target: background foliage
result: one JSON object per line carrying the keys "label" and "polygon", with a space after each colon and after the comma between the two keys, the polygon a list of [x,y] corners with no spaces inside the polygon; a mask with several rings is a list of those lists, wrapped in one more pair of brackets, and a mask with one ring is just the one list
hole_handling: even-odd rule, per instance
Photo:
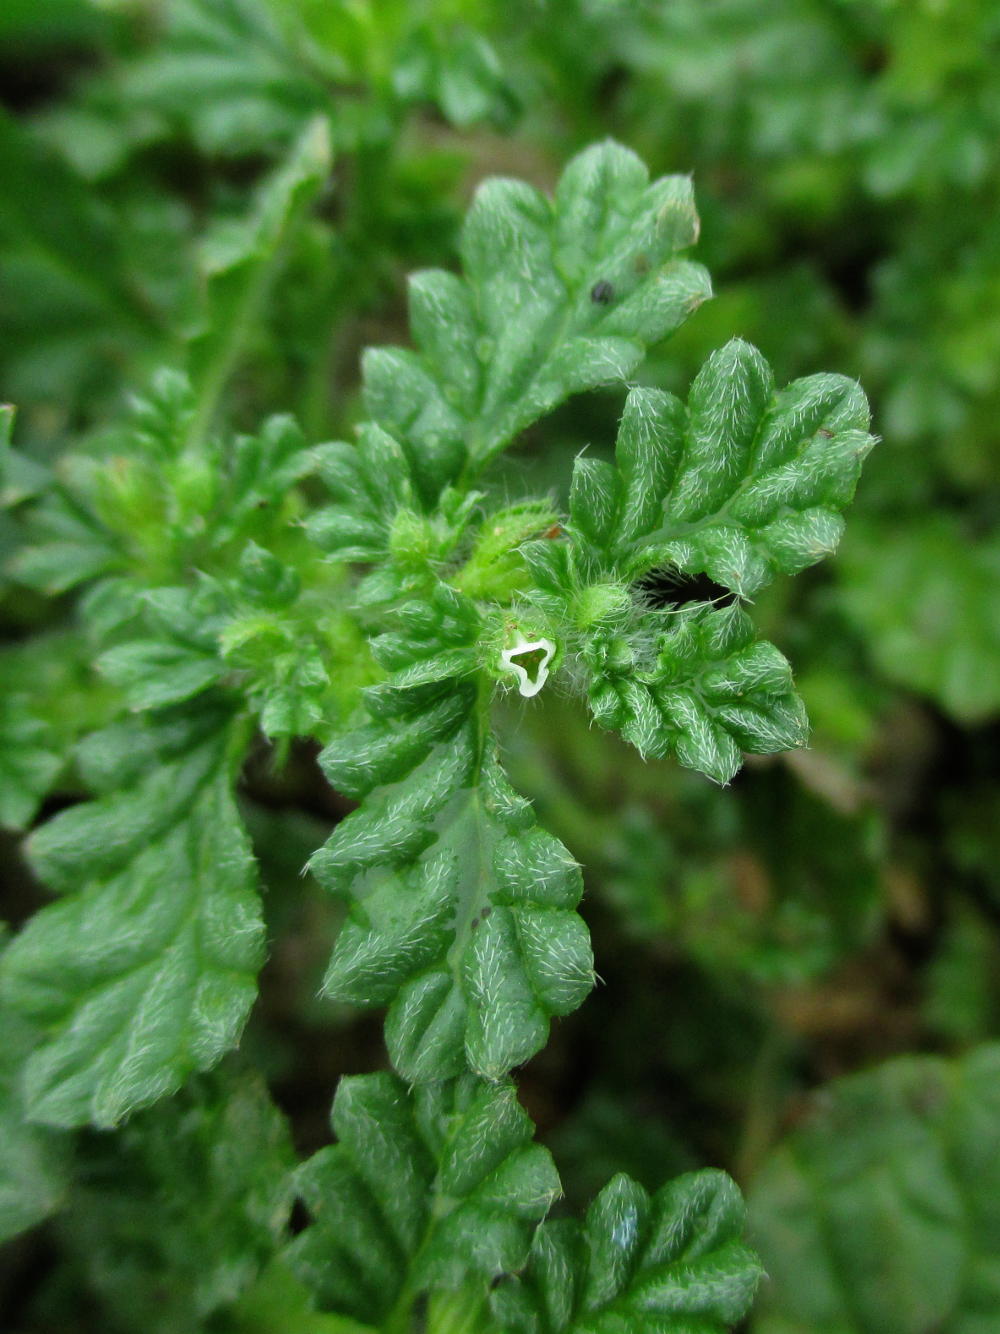
{"label": "background foliage", "polygon": [[[249,970],[269,941],[262,996],[243,1043],[291,1129],[245,1071],[216,1092],[210,1075],[115,1131],[67,1137],[13,1119],[0,1144],[0,1224],[7,1233],[60,1211],[5,1252],[0,1291],[13,1330],[350,1330],[309,1310],[301,1285],[315,1228],[301,1234],[299,1274],[267,1267],[288,1210],[273,1184],[294,1157],[328,1144],[327,1107],[338,1077],[385,1064],[377,1025],[318,992],[342,912],[300,868],[347,813],[296,736],[336,718],[342,695],[323,663],[351,657],[350,625],[315,621],[340,576],[329,566],[283,616],[299,530],[274,565],[265,550],[296,515],[288,488],[307,472],[306,444],[344,436],[365,413],[358,365],[364,345],[407,342],[404,275],[418,266],[454,267],[460,217],[483,176],[512,173],[550,190],[571,153],[609,134],[637,150],[654,175],[692,172],[702,231],[696,252],[717,292],[636,374],[683,397],[709,351],[738,336],[762,348],[780,383],[830,369],[863,382],[880,436],[836,560],[754,594],[756,620],[793,662],[812,725],[810,749],[753,762],[725,791],[667,760],[647,762],[556,693],[508,711],[505,762],[515,784],[586,869],[586,911],[603,984],[520,1075],[521,1094],[576,1206],[626,1170],[645,1188],[643,1211],[676,1207],[657,1193],[667,1178],[704,1165],[727,1168],[748,1191],[751,1233],[770,1277],[750,1326],[758,1334],[988,1333],[1000,1309],[996,1167],[1000,936],[995,755],[1000,694],[1000,232],[1000,17],[990,0],[767,0],[546,0],[323,3],[319,0],[8,0],[0,17],[0,385],[16,411],[17,454],[4,455],[0,525],[0,795],[7,921],[16,928],[46,897],[33,875],[80,874],[65,817],[23,846],[15,832],[93,792],[74,837],[105,852],[128,788],[159,783],[157,839],[192,867],[224,859],[228,877],[206,885],[245,926],[220,945],[219,968]],[[564,486],[582,445],[607,462],[623,397],[591,390],[549,416],[502,467],[510,496]],[[116,1090],[69,1027],[64,1044],[32,1076],[54,1122],[116,1121]],[[106,895],[140,893],[142,875],[106,863],[84,900],[63,900],[65,952],[31,962],[48,980],[31,998],[37,1023],[60,1024],[68,964],[100,988],[122,985],[73,951],[74,913],[107,911]],[[168,764],[181,739],[112,721],[121,706],[163,706],[206,692],[192,762]],[[204,625],[250,684],[280,758],[233,728]],[[390,1077],[364,1073],[340,1100],[339,1145],[311,1169],[355,1173],[349,1130]],[[265,921],[246,907],[252,874],[236,814],[219,779],[251,747],[239,804],[263,870]],[[534,1255],[520,1291],[499,1296],[510,1329],[531,1329],[529,1291],[543,1291],[543,1258]],[[246,434],[231,471],[191,465],[222,422]],[[191,997],[192,1043],[224,1046],[228,1016]],[[0,1088],[34,1040],[27,1021],[5,1022]],[[193,560],[206,575],[196,606],[142,592],[172,587]],[[79,620],[69,591],[97,573],[111,590]],[[667,604],[713,594],[710,582],[650,589]],[[184,928],[181,904],[174,924],[147,918],[142,942]],[[187,448],[171,454],[162,422],[181,417]],[[220,1161],[226,1127],[236,1125],[247,1153]],[[142,1249],[124,1241],[167,1198]],[[202,819],[195,839],[180,817],[196,795]],[[227,583],[228,553],[258,548]],[[163,1269],[187,1280],[162,1304]],[[192,518],[225,515],[198,540]],[[579,1245],[555,1224],[549,1247]],[[138,616],[150,633],[115,639]],[[485,1209],[471,1182],[462,1209]]]}

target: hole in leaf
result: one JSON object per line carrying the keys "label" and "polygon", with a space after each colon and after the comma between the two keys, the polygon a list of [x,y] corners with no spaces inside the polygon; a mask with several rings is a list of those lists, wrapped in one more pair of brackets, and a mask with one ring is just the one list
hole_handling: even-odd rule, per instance
{"label": "hole in leaf", "polygon": [[307,1207],[300,1199],[296,1198],[293,1202],[288,1224],[289,1230],[293,1236],[297,1236],[309,1226],[312,1220]]}
{"label": "hole in leaf", "polygon": [[672,565],[648,572],[639,582],[637,588],[650,606],[655,609],[675,608],[695,603],[709,602],[719,606],[728,606],[737,600],[735,594],[703,573],[691,574]]}

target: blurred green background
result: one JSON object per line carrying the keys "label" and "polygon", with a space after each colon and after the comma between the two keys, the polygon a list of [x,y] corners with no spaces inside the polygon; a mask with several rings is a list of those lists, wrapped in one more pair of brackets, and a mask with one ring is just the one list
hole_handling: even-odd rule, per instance
{"label": "blurred green background", "polygon": [[[587,870],[587,911],[604,985],[521,1076],[522,1096],[556,1155],[574,1206],[621,1168],[652,1186],[692,1164],[724,1165],[750,1191],[752,1228],[772,1277],[752,1327],[757,1334],[987,1334],[1000,1328],[1000,1165],[977,1150],[1000,1122],[1000,814],[996,769],[1000,666],[1000,5],[986,0],[171,0],[6,0],[0,12],[0,395],[16,405],[20,461],[4,478],[0,558],[12,570],[34,465],[86,447],[162,364],[182,364],[202,337],[203,290],[254,209],[257,193],[316,114],[328,118],[335,153],[331,182],[290,234],[216,390],[237,428],[275,410],[294,412],[311,441],[341,436],[358,414],[358,353],[368,343],[405,340],[404,274],[417,266],[454,266],[457,223],[478,180],[511,173],[548,188],[571,152],[609,134],[639,152],[654,173],[692,172],[703,227],[697,257],[710,268],[717,294],[643,368],[648,381],[683,390],[706,353],[735,334],[757,343],[783,380],[827,369],[862,381],[880,434],[836,560],[764,595],[761,628],[790,656],[814,726],[810,750],[751,764],[727,791],[669,765],[646,765],[558,697],[502,720],[512,775]],[[303,1151],[323,1142],[336,1077],[383,1063],[379,1026],[314,999],[338,913],[298,871],[341,810],[305,747],[277,774],[263,753],[244,785],[248,814],[267,876],[272,956],[249,1042]],[[119,1214],[93,1191],[86,1217],[111,1219],[97,1241],[58,1223],[10,1249],[0,1287],[18,1331],[133,1329],[137,1302],[158,1330],[154,1279],[122,1285],[102,1262]],[[9,574],[0,581],[0,743],[30,716],[60,755],[102,715],[101,687],[59,639],[73,612],[65,598],[44,598]],[[577,451],[609,449],[622,394],[585,394],[530,432],[501,481],[513,493],[563,489]],[[6,917],[15,924],[40,901],[10,842]],[[74,794],[70,765],[52,802]],[[891,1256],[873,1282],[871,1254]]]}

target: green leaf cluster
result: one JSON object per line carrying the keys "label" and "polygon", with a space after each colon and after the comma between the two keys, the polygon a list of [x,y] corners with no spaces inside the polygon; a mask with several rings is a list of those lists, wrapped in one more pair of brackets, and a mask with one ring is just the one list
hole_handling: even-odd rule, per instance
{"label": "green leaf cluster", "polygon": [[[221,1313],[252,1320],[253,1293],[289,1292],[304,1315],[404,1332],[425,1312],[436,1329],[721,1332],[744,1318],[758,1280],[736,1188],[721,1172],[694,1173],[653,1193],[620,1175],[598,1197],[583,1222],[543,1221],[561,1185],[509,1078],[585,998],[596,981],[579,865],[507,779],[493,725],[492,700],[516,676],[529,699],[554,675],[640,751],[730,781],[743,757],[802,745],[807,723],[784,656],[757,634],[745,603],[778,574],[799,572],[833,550],[871,438],[863,394],[842,376],[811,376],[780,391],[760,353],[739,339],[708,358],[686,399],[633,383],[647,350],[677,328],[710,293],[706,271],[683,256],[699,230],[689,177],[651,178],[638,156],[608,140],[574,156],[549,197],[523,182],[492,178],[477,189],[458,242],[462,271],[420,270],[409,283],[409,321],[415,347],[367,351],[354,440],[312,445],[288,415],[243,433],[218,427],[295,247],[310,231],[329,165],[328,121],[312,115],[244,218],[211,228],[202,246],[204,293],[183,344],[186,370],[161,369],[122,425],[87,442],[12,496],[26,540],[10,568],[19,585],[52,597],[81,590],[72,644],[92,661],[103,693],[69,767],[50,751],[31,690],[13,712],[9,819],[25,824],[62,770],[82,797],[32,832],[24,847],[33,874],[60,897],[32,916],[0,960],[0,999],[31,1030],[9,1098],[35,1126],[89,1128],[70,1173],[68,1229],[89,1213],[95,1220],[77,1261],[110,1309],[142,1311],[151,1328],[191,1328]],[[386,1009],[385,1042],[395,1072],[343,1078],[332,1109],[336,1141],[290,1175],[281,1119],[263,1094],[214,1069],[243,1038],[269,934],[237,786],[251,770],[260,731],[280,767],[299,739],[323,744],[318,764],[340,799],[357,803],[308,862],[319,884],[345,906],[321,989],[327,1002]],[[172,35],[144,74],[159,116],[183,118],[172,77],[191,67],[217,92],[232,31],[253,29],[217,124],[191,122],[218,152],[261,97],[295,106],[278,16],[252,23],[236,0],[215,11],[186,2],[169,14]],[[487,471],[542,418],[579,393],[629,384],[612,463],[578,456],[565,508],[553,496],[511,498]],[[483,115],[502,82],[483,44],[458,44],[456,60],[415,40],[393,86],[402,101],[438,96],[456,119]],[[718,602],[654,606],[648,578],[663,570],[717,581]],[[48,1130],[28,1130],[28,1222],[56,1206],[47,1179]],[[312,79],[340,77],[322,57],[322,17],[303,6]],[[161,1193],[170,1207],[133,1250],[125,1235]],[[293,1181],[314,1220],[290,1242],[286,1220]],[[159,1266],[178,1278],[178,1297],[155,1310],[150,1276]],[[218,1239],[218,1261],[199,1267],[197,1253]],[[212,1206],[197,1212],[198,1178]]]}
{"label": "green leaf cluster", "polygon": [[[749,0],[706,6],[690,0],[667,6],[591,5],[580,2],[556,33],[537,28],[535,52],[558,65],[564,88],[559,105],[582,124],[610,79],[620,79],[610,105],[652,161],[691,161],[706,222],[705,258],[723,295],[671,353],[692,369],[720,338],[736,330],[768,349],[784,375],[803,374],[832,356],[873,394],[887,447],[873,464],[863,503],[875,551],[888,553],[911,526],[921,528],[930,509],[957,531],[974,567],[990,568],[990,536],[996,519],[997,302],[1000,254],[995,235],[1000,104],[994,94],[995,16],[988,0],[965,0],[940,8],[887,4],[848,8],[831,0],[807,8],[782,0],[762,11]],[[887,680],[932,701],[961,724],[977,714],[926,672],[901,676],[894,668],[902,634],[921,659],[933,641],[919,594],[896,599],[892,626],[885,617],[854,617],[855,587],[844,596],[856,637]],[[948,633],[971,661],[982,650],[975,635]],[[997,577],[987,572],[989,598],[997,599]],[[919,566],[923,558],[910,546],[902,558]]]}
{"label": "green leaf cluster", "polygon": [[558,635],[560,617],[585,673],[588,703],[600,724],[619,729],[644,755],[676,754],[680,762],[727,783],[741,766],[740,752],[767,753],[802,745],[807,736],[804,708],[794,691],[790,667],[775,646],[756,639],[751,618],[736,604],[714,607],[706,602],[646,609],[642,579],[652,572],[706,576],[718,586],[720,597],[748,598],[779,573],[796,573],[834,550],[843,528],[840,511],[853,496],[862,461],[873,444],[866,401],[858,386],[838,376],[813,376],[775,392],[772,372],[755,349],[737,340],[709,359],[692,386],[687,405],[660,390],[633,389],[627,398],[618,433],[614,464],[584,455],[576,460],[570,495],[567,542],[536,542],[524,551],[536,587],[527,597],[548,615]]}
{"label": "green leaf cluster", "polygon": [[[993,1203],[1000,893],[995,765],[1000,263],[997,4],[752,0],[350,0],[8,0],[1,8],[0,381],[19,411],[0,406],[0,833],[9,944],[0,961],[0,1237],[20,1237],[0,1261],[0,1308],[22,1334],[417,1334],[603,1331],[992,1334],[999,1304]],[[856,523],[840,533],[871,438],[862,382],[885,443],[866,464]],[[734,1186],[702,1163],[727,1164],[749,1189],[753,1259]]]}
{"label": "green leaf cluster", "polygon": [[338,1145],[319,1153],[299,1170],[299,1186],[315,1220],[285,1253],[288,1265],[332,1307],[379,1327],[392,1328],[420,1290],[461,1290],[467,1311],[477,1314],[484,1289],[469,1283],[477,1275],[489,1281],[491,1321],[469,1327],[525,1332],[605,1331],[626,1327],[669,1331],[691,1328],[722,1332],[747,1311],[761,1274],[755,1258],[740,1239],[745,1211],[735,1186],[723,1173],[707,1171],[679,1178],[652,1198],[624,1175],[613,1180],[593,1203],[582,1226],[565,1219],[536,1226],[560,1190],[558,1177],[548,1152],[532,1142],[532,1127],[509,1082],[487,1083],[465,1076],[453,1082],[420,1084],[411,1093],[393,1076],[377,1075],[344,1079],[335,1100],[332,1118]]}

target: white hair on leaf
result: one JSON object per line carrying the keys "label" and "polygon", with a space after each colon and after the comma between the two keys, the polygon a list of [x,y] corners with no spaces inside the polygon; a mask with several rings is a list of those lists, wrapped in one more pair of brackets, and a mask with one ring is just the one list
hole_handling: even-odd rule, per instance
{"label": "white hair on leaf", "polygon": [[[546,637],[528,641],[520,634],[517,642],[501,651],[501,670],[514,672],[518,680],[518,690],[523,697],[529,698],[537,695],[544,685],[549,674],[548,669],[556,650],[555,644]],[[531,654],[541,654],[536,663],[531,664],[535,667],[534,680],[529,674],[529,669],[514,659]]]}

